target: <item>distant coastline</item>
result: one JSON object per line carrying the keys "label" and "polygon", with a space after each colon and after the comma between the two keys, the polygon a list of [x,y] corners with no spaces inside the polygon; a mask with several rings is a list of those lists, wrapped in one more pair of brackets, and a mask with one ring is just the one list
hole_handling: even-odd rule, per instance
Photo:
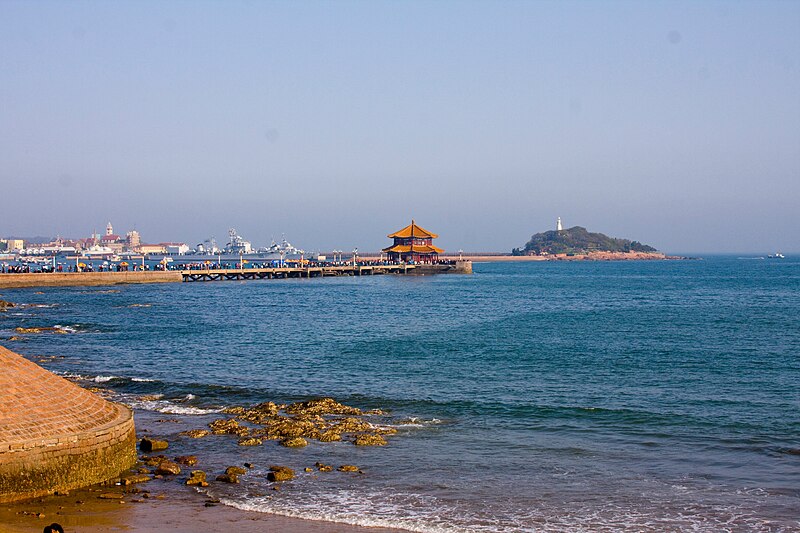
{"label": "distant coastline", "polygon": [[[581,254],[524,255],[518,256],[508,254],[497,255],[485,254],[463,254],[463,258],[478,262],[516,262],[539,261],[599,261],[664,260],[683,260],[689,258],[682,256],[673,256],[658,252],[613,252],[597,251]],[[442,259],[458,259],[459,255],[453,256],[441,256]]]}

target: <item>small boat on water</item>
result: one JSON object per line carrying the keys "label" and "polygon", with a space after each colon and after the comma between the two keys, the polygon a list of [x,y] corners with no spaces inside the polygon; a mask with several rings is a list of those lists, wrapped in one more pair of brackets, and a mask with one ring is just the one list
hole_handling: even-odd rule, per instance
{"label": "small boat on water", "polygon": [[776,254],[771,254],[766,257],[769,259],[784,259],[785,257],[782,253],[778,252],[774,253]]}

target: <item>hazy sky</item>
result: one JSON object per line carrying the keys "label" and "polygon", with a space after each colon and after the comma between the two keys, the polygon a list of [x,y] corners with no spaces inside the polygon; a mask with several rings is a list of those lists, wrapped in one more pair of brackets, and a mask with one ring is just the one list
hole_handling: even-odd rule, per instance
{"label": "hazy sky", "polygon": [[415,220],[440,235],[439,244],[447,250],[509,250],[563,219],[565,224],[649,243],[666,252],[800,252],[800,2],[464,2],[227,2],[14,2],[0,0],[0,235],[87,236],[111,220],[119,233],[136,227],[148,243],[179,239],[192,245],[212,235],[224,243],[229,226],[259,246],[283,235],[303,249],[376,250],[390,243],[385,235]]}

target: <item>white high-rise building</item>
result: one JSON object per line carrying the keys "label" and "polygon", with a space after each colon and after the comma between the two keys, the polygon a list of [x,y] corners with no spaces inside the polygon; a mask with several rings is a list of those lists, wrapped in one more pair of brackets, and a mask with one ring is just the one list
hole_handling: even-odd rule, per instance
{"label": "white high-rise building", "polygon": [[563,230],[561,218],[559,216],[557,219],[557,224],[556,231],[561,231]]}

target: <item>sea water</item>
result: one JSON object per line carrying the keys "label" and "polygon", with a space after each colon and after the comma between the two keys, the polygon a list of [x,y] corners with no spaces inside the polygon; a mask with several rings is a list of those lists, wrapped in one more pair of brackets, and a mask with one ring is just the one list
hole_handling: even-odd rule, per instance
{"label": "sea water", "polygon": [[[256,465],[235,487],[213,482],[208,494],[238,508],[354,524],[395,526],[414,531],[800,531],[800,261],[713,257],[694,261],[475,263],[473,275],[396,276],[4,290],[1,298],[29,305],[0,313],[0,342],[51,370],[108,390],[112,397],[135,407],[138,427],[169,440],[172,453],[195,453],[209,474],[246,461]],[[184,438],[178,432],[207,426],[226,407],[272,401],[283,403],[326,396],[363,409],[382,409],[370,422],[398,429],[385,447],[357,447],[349,443],[311,443],[303,449],[287,449],[270,440],[258,447],[240,447],[232,437]],[[274,492],[265,475],[270,464],[284,464],[298,471],[297,478]],[[23,341],[9,341],[15,327],[61,325],[68,334],[23,335]],[[316,462],[359,465],[364,474],[301,472]]]}

